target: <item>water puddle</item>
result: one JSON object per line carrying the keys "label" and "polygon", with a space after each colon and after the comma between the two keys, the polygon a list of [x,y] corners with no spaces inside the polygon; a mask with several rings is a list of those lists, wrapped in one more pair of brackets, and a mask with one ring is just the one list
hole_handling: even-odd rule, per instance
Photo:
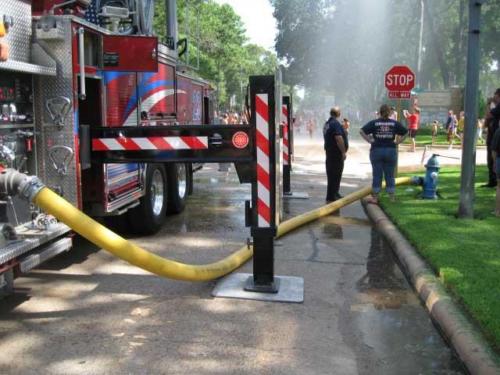
{"label": "water puddle", "polygon": [[377,370],[369,373],[394,374],[412,373],[453,374],[465,373],[461,363],[436,330],[425,309],[402,273],[389,246],[377,230],[370,228],[370,244],[366,260],[366,264],[355,284],[346,315],[344,317],[350,330],[343,330],[350,342],[358,348],[362,348],[363,355],[373,357]]}

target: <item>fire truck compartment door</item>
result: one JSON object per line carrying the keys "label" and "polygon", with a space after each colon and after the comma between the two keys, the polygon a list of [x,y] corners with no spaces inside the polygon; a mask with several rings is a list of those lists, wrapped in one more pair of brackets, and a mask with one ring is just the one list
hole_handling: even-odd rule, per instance
{"label": "fire truck compartment door", "polygon": [[133,36],[105,35],[103,38],[103,57],[102,55],[103,69],[107,71],[154,72],[158,71],[158,60],[157,56],[158,46],[158,41],[157,37],[143,36]]}

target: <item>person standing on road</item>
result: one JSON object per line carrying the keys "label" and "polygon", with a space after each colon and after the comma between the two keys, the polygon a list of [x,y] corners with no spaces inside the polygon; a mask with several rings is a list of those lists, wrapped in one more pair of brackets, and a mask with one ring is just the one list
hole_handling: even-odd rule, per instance
{"label": "person standing on road", "polygon": [[477,122],[477,137],[476,143],[478,139],[481,143],[482,144],[484,144],[484,140],[482,136],[483,131],[484,127],[484,119],[480,118]]}
{"label": "person standing on road", "polygon": [[391,115],[388,117],[393,120],[398,121],[398,113],[394,107],[391,107]]}
{"label": "person standing on road", "polygon": [[434,120],[432,124],[431,133],[432,138],[431,145],[434,146],[436,138],[438,133],[439,123],[437,120]]}
{"label": "person standing on road", "polygon": [[459,139],[461,143],[461,148],[463,144],[463,138],[465,126],[465,112],[463,111],[462,110],[459,114],[459,118],[457,124],[457,136]]}
{"label": "person standing on road", "polygon": [[307,126],[307,130],[309,134],[310,140],[311,138],[312,140],[315,129],[315,123],[314,119],[311,118],[308,123]]}
{"label": "person standing on road", "polygon": [[484,118],[478,118],[477,121],[477,125],[476,142],[479,141],[480,141],[483,146],[484,144],[483,132],[484,126]]}
{"label": "person standing on road", "polygon": [[416,135],[419,127],[420,119],[420,110],[418,107],[414,106],[411,112],[411,114],[409,111],[405,110],[403,112],[404,117],[407,119],[409,134],[410,137],[412,142],[412,152],[416,152]]}
{"label": "person standing on road", "polygon": [[367,142],[371,144],[370,157],[373,178],[372,185],[372,203],[378,203],[378,197],[381,190],[383,177],[385,177],[386,185],[386,192],[389,194],[391,201],[395,201],[395,171],[397,159],[397,145],[404,141],[408,130],[399,122],[389,118],[391,111],[389,106],[384,104],[380,108],[380,118],[371,121],[362,127],[360,134]]}
{"label": "person standing on road", "polygon": [[350,121],[346,118],[344,118],[342,124],[342,126],[348,136],[349,133],[350,127]]}
{"label": "person standing on road", "polygon": [[446,134],[448,134],[448,130],[449,130],[451,125],[453,125],[453,121],[455,117],[455,113],[454,115],[453,110],[450,109],[448,112],[448,119],[447,117],[445,126]]}
{"label": "person standing on road", "polygon": [[326,202],[329,203],[342,198],[339,192],[340,183],[344,167],[344,162],[346,158],[346,154],[348,149],[348,140],[347,135],[338,118],[340,118],[341,112],[339,107],[333,107],[330,111],[330,117],[323,127],[324,143],[324,147],[326,154],[327,193],[326,198]]}
{"label": "person standing on road", "polygon": [[453,110],[450,109],[448,112],[448,115],[447,120],[445,126],[446,131],[448,132],[448,130],[453,121],[454,117],[454,113]]}
{"label": "person standing on road", "polygon": [[500,87],[495,92],[489,111],[486,115],[484,128],[487,129],[487,138],[486,142],[487,146],[487,161],[489,173],[489,178],[488,182],[482,187],[493,187],[497,186],[497,177],[496,172],[494,166],[493,154],[492,143],[493,137],[496,131],[499,127],[500,117]]}
{"label": "person standing on road", "polygon": [[449,150],[452,150],[453,145],[453,141],[456,135],[456,130],[458,121],[456,117],[456,115],[452,114],[450,123],[447,126],[447,140],[449,144]]}

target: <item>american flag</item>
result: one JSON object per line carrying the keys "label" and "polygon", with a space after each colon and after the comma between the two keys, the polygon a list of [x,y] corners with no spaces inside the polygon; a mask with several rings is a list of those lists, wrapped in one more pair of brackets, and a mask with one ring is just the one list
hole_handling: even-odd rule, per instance
{"label": "american flag", "polygon": [[92,23],[99,25],[100,24],[98,15],[97,6],[97,0],[92,0],[91,4],[88,7],[85,14],[85,20]]}

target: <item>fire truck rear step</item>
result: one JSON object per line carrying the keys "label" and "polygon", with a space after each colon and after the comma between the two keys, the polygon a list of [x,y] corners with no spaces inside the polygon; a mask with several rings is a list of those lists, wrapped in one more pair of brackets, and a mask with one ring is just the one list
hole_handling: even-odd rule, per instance
{"label": "fire truck rear step", "polygon": [[4,264],[9,261],[29,252],[30,251],[44,244],[61,236],[70,231],[70,228],[61,223],[51,225],[51,226],[48,230],[29,229],[24,225],[16,227],[16,233],[23,239],[12,241],[0,249],[0,265]]}
{"label": "fire truck rear step", "polygon": [[29,255],[25,258],[21,260],[19,264],[19,268],[22,273],[26,273],[44,262],[57,255],[70,250],[72,246],[72,242],[71,238],[64,238],[48,245],[42,247],[35,252]]}

